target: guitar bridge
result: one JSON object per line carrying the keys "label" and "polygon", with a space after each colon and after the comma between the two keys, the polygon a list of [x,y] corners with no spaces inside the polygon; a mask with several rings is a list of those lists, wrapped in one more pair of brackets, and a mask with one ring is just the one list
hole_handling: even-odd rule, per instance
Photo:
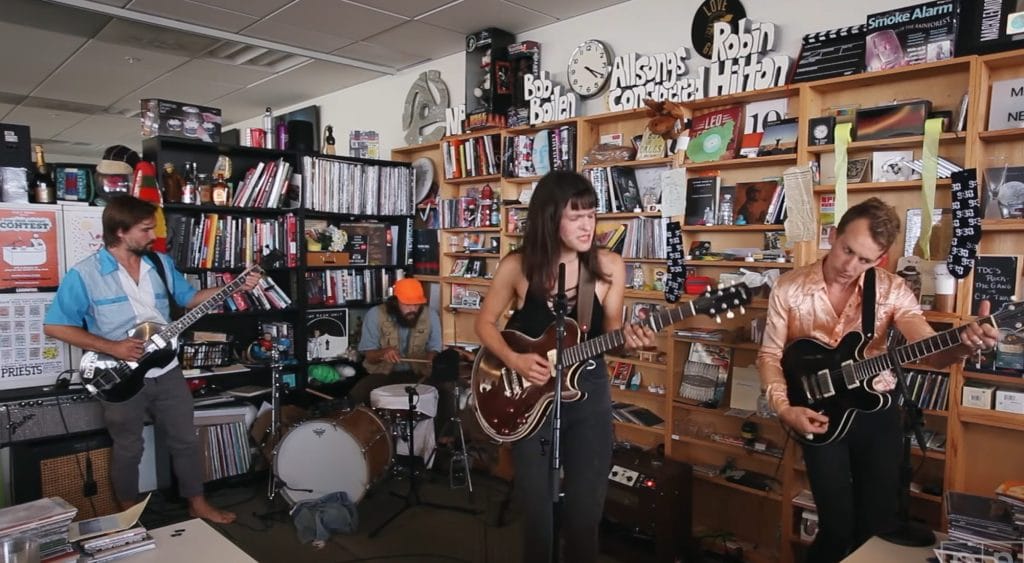
{"label": "guitar bridge", "polygon": [[504,386],[504,395],[507,397],[518,397],[523,391],[523,383],[522,379],[515,370],[508,369],[503,367],[501,370],[503,386]]}

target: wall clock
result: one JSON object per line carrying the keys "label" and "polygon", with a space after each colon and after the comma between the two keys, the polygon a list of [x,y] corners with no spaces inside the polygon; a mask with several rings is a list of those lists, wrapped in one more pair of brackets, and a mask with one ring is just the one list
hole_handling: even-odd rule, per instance
{"label": "wall clock", "polygon": [[575,49],[569,59],[567,67],[567,81],[571,89],[583,98],[596,96],[607,83],[612,69],[612,55],[609,47],[600,40],[591,39],[583,42]]}

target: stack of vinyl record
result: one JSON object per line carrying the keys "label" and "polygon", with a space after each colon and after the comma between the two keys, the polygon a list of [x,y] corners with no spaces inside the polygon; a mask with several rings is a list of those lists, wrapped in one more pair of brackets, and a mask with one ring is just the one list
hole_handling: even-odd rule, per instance
{"label": "stack of vinyl record", "polygon": [[77,509],[59,497],[51,497],[0,509],[0,540],[19,535],[30,535],[36,538],[39,544],[40,560],[45,560],[75,551],[68,543],[69,525],[77,513]]}

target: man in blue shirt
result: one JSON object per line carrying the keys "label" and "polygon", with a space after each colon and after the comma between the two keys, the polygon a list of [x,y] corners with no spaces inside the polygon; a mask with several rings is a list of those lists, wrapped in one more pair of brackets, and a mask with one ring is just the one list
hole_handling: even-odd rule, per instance
{"label": "man in blue shirt", "polygon": [[[219,288],[197,290],[190,285],[166,255],[150,254],[153,242],[157,207],[128,195],[110,199],[102,214],[104,247],[75,265],[64,277],[44,320],[44,333],[85,350],[102,353],[124,361],[137,361],[143,353],[143,339],[127,337],[127,332],[141,322],[168,323],[170,316],[170,299],[187,307],[195,307],[218,292]],[[145,412],[149,412],[158,430],[166,436],[181,495],[188,499],[190,515],[219,523],[230,523],[236,518],[233,513],[217,509],[208,503],[203,493],[202,457],[194,429],[192,398],[179,365],[175,359],[165,366],[146,373],[145,386],[135,397],[120,403],[102,402],[105,422],[113,443],[110,473],[115,495],[123,507],[134,505],[138,496],[138,466],[143,453],[143,428]],[[254,273],[247,277],[242,290],[250,290],[258,284],[260,277]],[[166,273],[166,285],[149,257],[159,258]]]}

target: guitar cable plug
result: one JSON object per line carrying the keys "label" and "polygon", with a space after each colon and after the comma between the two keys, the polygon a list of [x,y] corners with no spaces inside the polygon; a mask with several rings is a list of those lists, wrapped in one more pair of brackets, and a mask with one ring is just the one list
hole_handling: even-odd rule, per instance
{"label": "guitar cable plug", "polygon": [[97,495],[98,491],[98,487],[94,477],[93,468],[91,458],[87,455],[86,459],[85,478],[83,485],[83,496],[90,497]]}

